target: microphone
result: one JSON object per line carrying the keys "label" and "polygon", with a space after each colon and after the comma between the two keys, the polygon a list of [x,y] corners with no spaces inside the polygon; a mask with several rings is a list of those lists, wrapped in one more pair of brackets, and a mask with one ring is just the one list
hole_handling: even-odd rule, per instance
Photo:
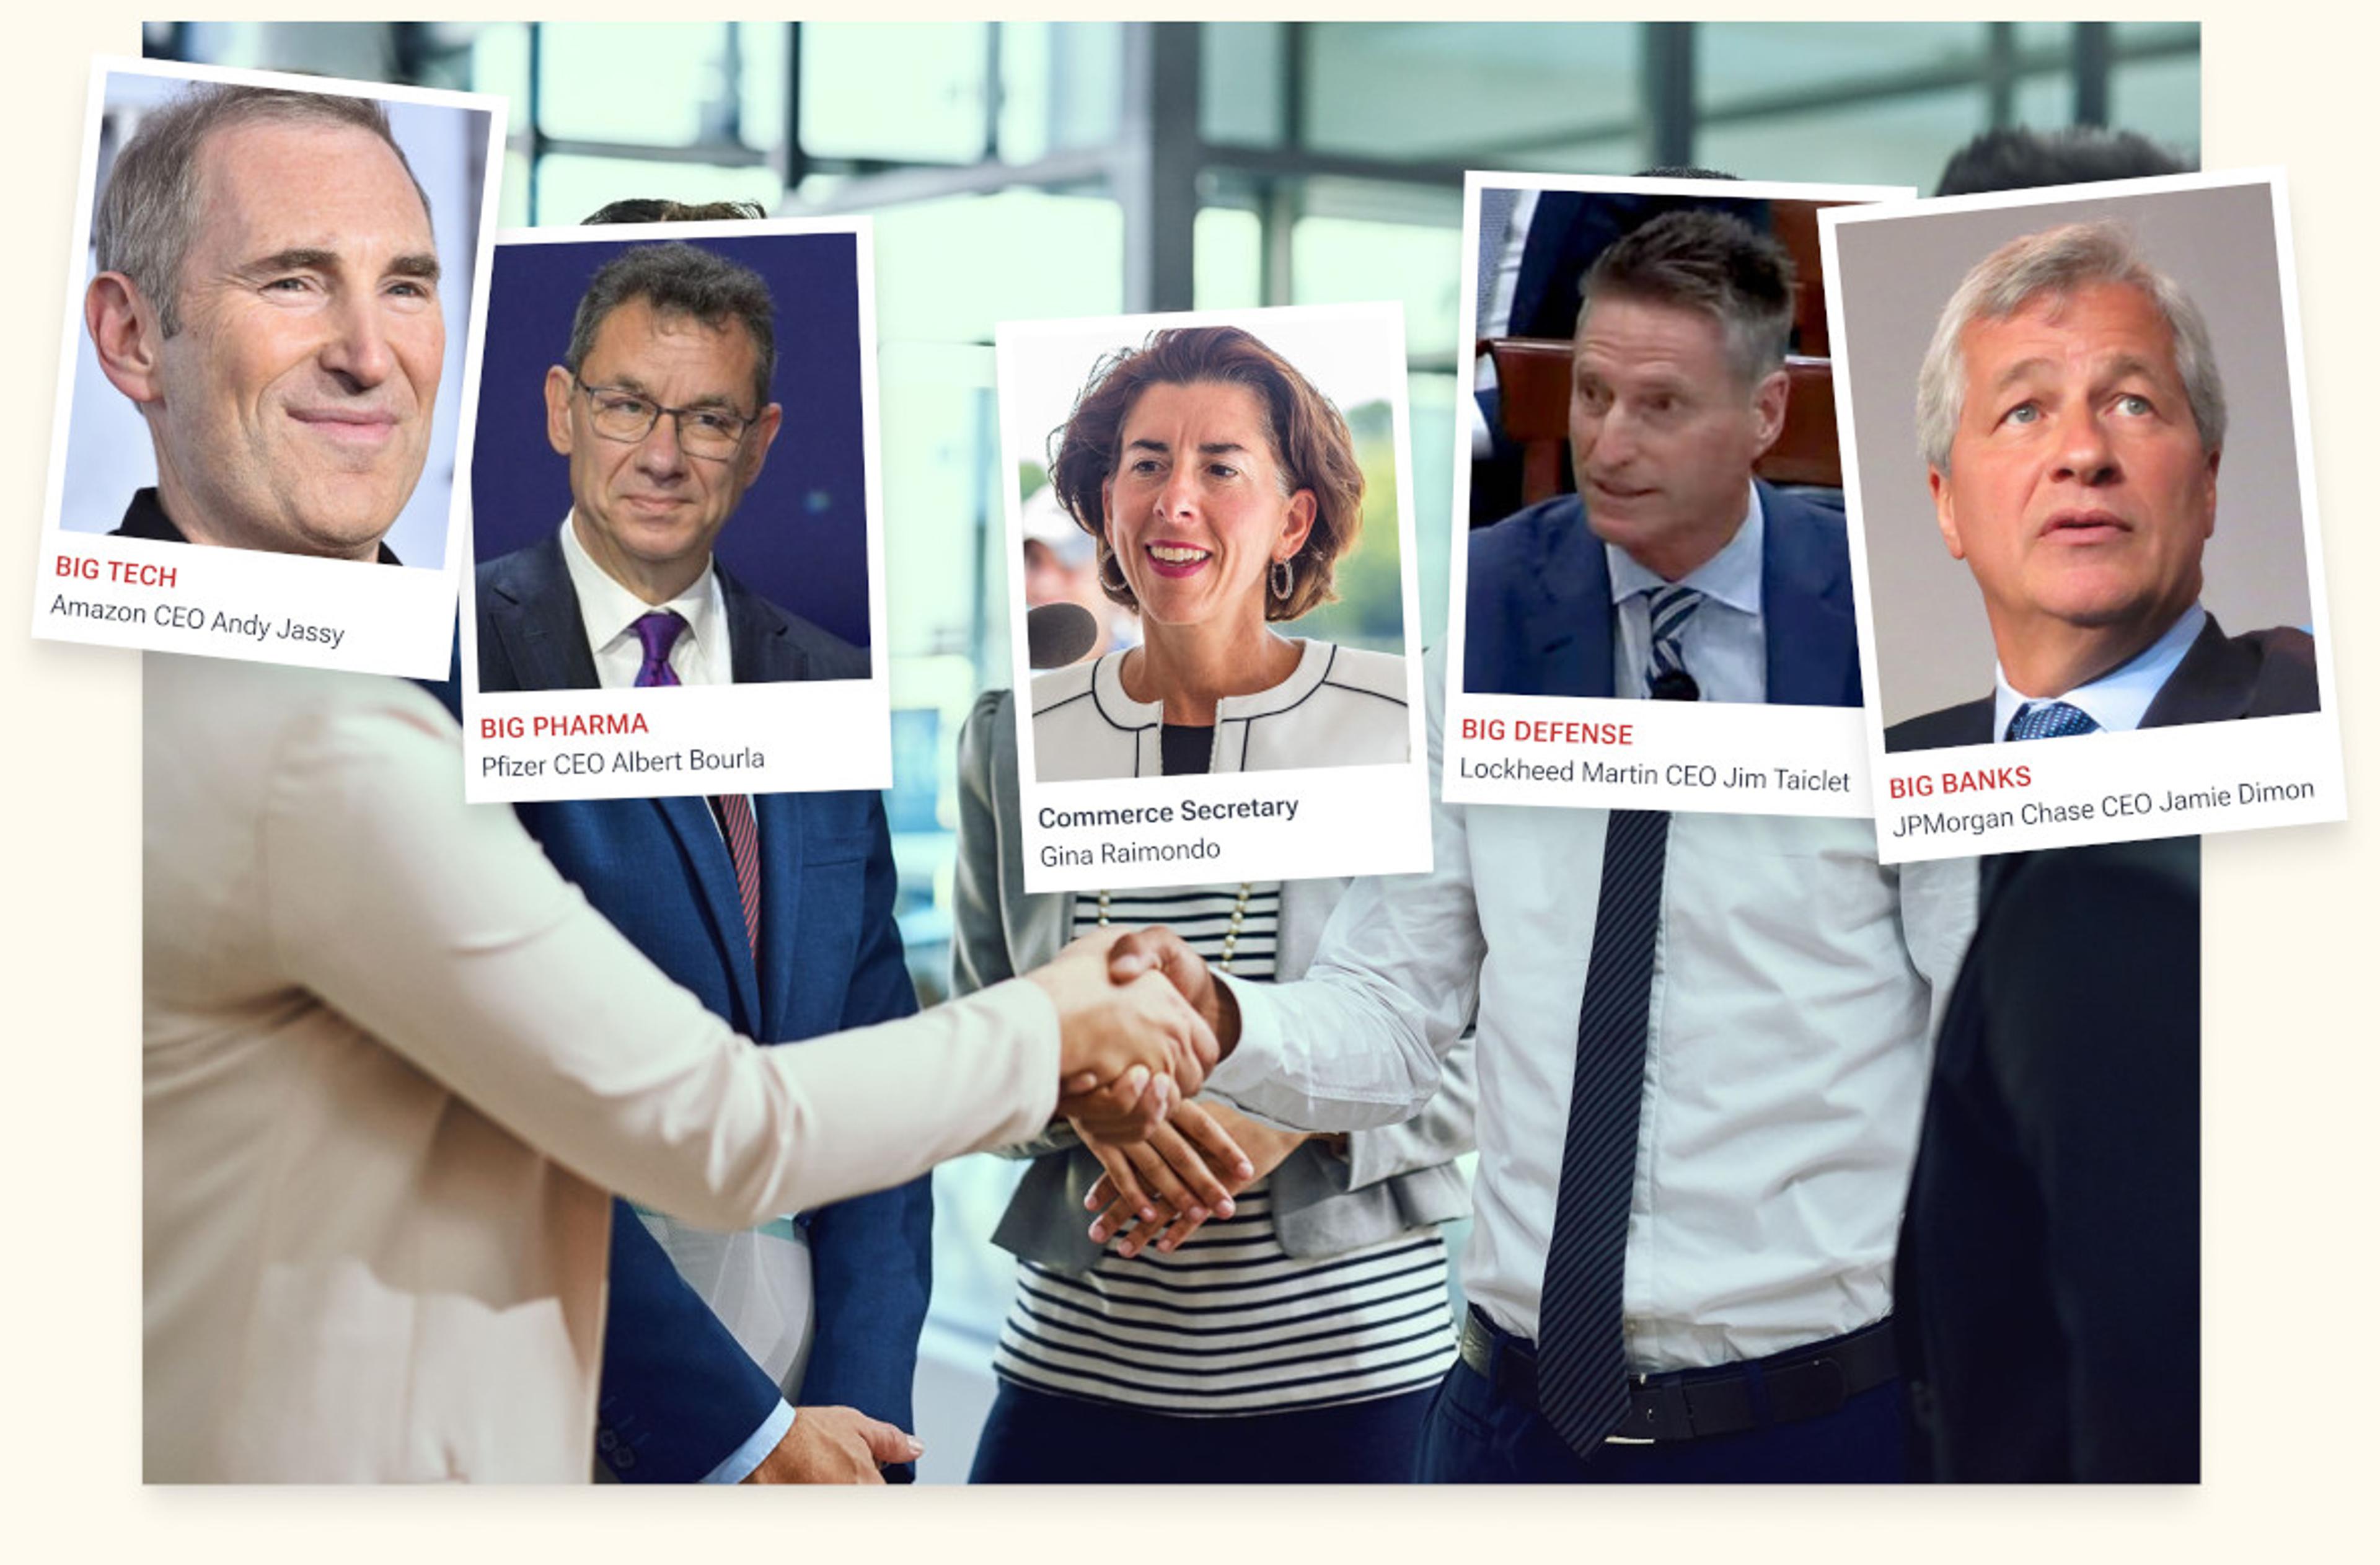
{"label": "microphone", "polygon": [[1655,700],[1698,701],[1700,698],[1699,685],[1691,674],[1682,668],[1662,672],[1653,678],[1648,687],[1648,698]]}
{"label": "microphone", "polygon": [[1087,610],[1076,603],[1059,601],[1030,609],[1026,617],[1029,668],[1038,671],[1065,667],[1081,661],[1098,643],[1100,629],[1097,618]]}

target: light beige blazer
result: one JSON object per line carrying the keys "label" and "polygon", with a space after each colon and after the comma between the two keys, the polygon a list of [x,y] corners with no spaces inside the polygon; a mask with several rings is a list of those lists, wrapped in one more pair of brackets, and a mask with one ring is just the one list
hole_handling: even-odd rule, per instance
{"label": "light beige blazer", "polygon": [[465,807],[457,726],[426,692],[395,679],[152,654],[147,660],[144,780],[144,1468],[150,1481],[586,1480],[590,1469],[612,1192],[701,1224],[735,1228],[907,1180],[943,1158],[1034,1134],[1053,1112],[1060,1063],[1055,1010],[1030,982],[1011,982],[917,1017],[782,1049],[755,1049],[661,974],[562,880],[504,806]]}

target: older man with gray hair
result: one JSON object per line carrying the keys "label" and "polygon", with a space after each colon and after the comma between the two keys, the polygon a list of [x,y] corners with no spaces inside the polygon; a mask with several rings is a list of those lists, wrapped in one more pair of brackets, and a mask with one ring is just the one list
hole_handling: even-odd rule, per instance
{"label": "older man with gray hair", "polygon": [[1998,662],[1995,694],[1893,725],[1886,738],[1888,752],[2063,736],[2318,710],[2312,638],[2291,627],[2227,637],[2199,602],[2228,419],[2221,381],[2204,316],[2177,282],[2147,264],[2121,224],[2070,224],[2009,241],[1971,270],[1945,307],[1918,377],[1917,429],[1942,536],[1952,555],[1969,564],[1983,596]]}
{"label": "older man with gray hair", "polygon": [[382,541],[412,494],[426,459],[445,341],[430,206],[375,100],[243,86],[203,85],[144,119],[118,154],[92,224],[99,270],[85,291],[83,317],[103,374],[140,409],[152,439],[158,483],[135,493],[118,536],[398,564]]}

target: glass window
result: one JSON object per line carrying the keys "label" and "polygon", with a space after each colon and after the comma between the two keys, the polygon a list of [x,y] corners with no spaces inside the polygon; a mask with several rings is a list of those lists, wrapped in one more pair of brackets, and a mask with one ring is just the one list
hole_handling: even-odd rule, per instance
{"label": "glass window", "polygon": [[1001,106],[998,129],[1000,157],[1010,164],[1028,164],[1058,150],[1103,145],[1117,135],[1122,92],[1122,29],[1114,23],[999,23]]}
{"label": "glass window", "polygon": [[1905,184],[1929,193],[1951,153],[1987,124],[1988,106],[1984,91],[1978,87],[1859,103],[1707,127],[1701,133],[1694,151],[1698,162],[1747,178]]}
{"label": "glass window", "polygon": [[734,140],[735,122],[735,81],[727,74],[727,27],[723,24],[541,24],[539,40],[539,127],[549,138],[675,147]]}
{"label": "glass window", "polygon": [[2012,124],[2040,130],[2052,130],[2071,124],[2076,86],[2070,71],[2031,73],[2019,79],[2013,98]]}
{"label": "glass window", "polygon": [[2198,58],[2193,55],[2119,64],[2111,73],[2110,116],[2112,123],[2193,154],[2201,143],[2201,82]]}
{"label": "glass window", "polygon": [[800,37],[801,143],[812,156],[960,164],[975,162],[987,152],[990,23],[803,23]]}
{"label": "glass window", "polygon": [[1706,110],[1830,83],[1852,83],[1954,65],[1981,71],[1985,42],[1984,25],[1971,22],[1828,23],[1704,23],[1696,32],[1697,102]]}
{"label": "glass window", "polygon": [[1638,24],[1407,23],[1307,24],[1306,142],[1315,147],[1381,158],[1491,163],[1494,153],[1516,153],[1536,144],[1567,142],[1627,123],[1637,111]]}
{"label": "glass window", "polygon": [[1208,205],[1198,212],[1194,227],[1194,306],[1199,310],[1255,307],[1262,302],[1263,273],[1263,224],[1255,212]]}
{"label": "glass window", "polygon": [[881,339],[990,343],[994,322],[1002,320],[1100,315],[1122,310],[1123,222],[1117,203],[1103,197],[1014,188],[986,196],[964,196],[880,210],[875,215],[879,329]]}
{"label": "glass window", "polygon": [[787,132],[791,23],[734,23],[740,109],[738,127],[743,144],[755,150],[774,151],[783,147]]}
{"label": "glass window", "polygon": [[[1461,205],[1460,193],[1318,180],[1308,181],[1304,192],[1305,212],[1291,230],[1293,299],[1296,304],[1399,300],[1404,305],[1408,358],[1451,366],[1458,325]],[[1369,215],[1372,211],[1399,211],[1395,220]]]}
{"label": "glass window", "polygon": [[1278,146],[1284,139],[1285,27],[1278,22],[1208,23],[1201,28],[1200,132],[1209,142],[1257,146]]}

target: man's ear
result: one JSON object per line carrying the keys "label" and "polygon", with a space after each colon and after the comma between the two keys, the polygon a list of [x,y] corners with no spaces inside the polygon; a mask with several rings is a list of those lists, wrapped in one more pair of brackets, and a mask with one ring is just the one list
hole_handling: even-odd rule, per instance
{"label": "man's ear", "polygon": [[744,450],[740,457],[743,484],[748,488],[759,475],[769,451],[782,426],[783,409],[780,404],[771,403],[762,409],[747,433]]}
{"label": "man's ear", "polygon": [[88,286],[83,302],[84,320],[102,370],[114,387],[134,403],[146,406],[162,400],[161,358],[163,335],[154,309],[127,275],[109,271],[95,277]]}
{"label": "man's ear", "polygon": [[570,370],[561,366],[550,367],[543,387],[546,408],[549,443],[555,452],[566,456],[573,452],[573,435],[570,418],[570,398],[574,389],[575,378]]}
{"label": "man's ear", "polygon": [[1928,484],[1937,512],[1937,525],[1948,550],[1954,559],[1963,560],[1965,556],[1955,519],[1952,497],[1947,476],[1939,469],[1928,466]]}
{"label": "man's ear", "polygon": [[1764,378],[1755,392],[1754,407],[1759,455],[1765,455],[1781,435],[1790,395],[1790,379],[1786,371],[1780,369]]}
{"label": "man's ear", "polygon": [[2216,479],[2221,452],[2207,453],[2204,477],[2206,521],[2204,536],[2211,539],[2214,533],[2217,497]]}

